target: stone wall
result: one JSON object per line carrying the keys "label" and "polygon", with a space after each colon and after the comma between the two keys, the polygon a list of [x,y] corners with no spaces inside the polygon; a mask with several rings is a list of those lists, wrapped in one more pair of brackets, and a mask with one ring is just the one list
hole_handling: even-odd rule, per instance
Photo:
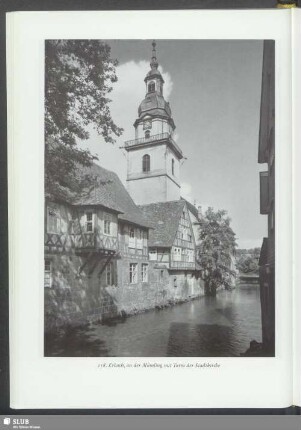
{"label": "stone wall", "polygon": [[[137,313],[156,308],[160,308],[178,303],[204,295],[204,286],[202,281],[194,276],[192,272],[169,271],[165,268],[155,268],[155,263],[148,262],[149,267],[148,282],[141,282],[141,264],[145,263],[145,259],[131,256],[112,260],[115,273],[113,278],[117,281],[112,285],[106,285],[106,270],[103,270],[107,259],[98,259],[96,266],[93,257],[80,274],[79,271],[85,262],[84,258],[73,255],[60,254],[48,256],[51,260],[53,268],[52,288],[45,288],[45,327],[46,331],[65,325],[77,325],[93,321],[99,321]],[[129,262],[138,262],[138,282],[130,285],[129,278]]]}
{"label": "stone wall", "polygon": [[[44,256],[52,262],[52,284],[51,288],[45,288],[44,300],[45,312],[45,329],[48,330],[67,324],[76,325],[108,317],[117,316],[118,311],[112,296],[107,291],[105,269],[102,273],[106,259],[100,259],[96,262],[92,258],[80,274],[79,271],[85,262],[85,258],[74,255],[61,254],[61,255]],[[115,267],[117,263],[112,260]]]}

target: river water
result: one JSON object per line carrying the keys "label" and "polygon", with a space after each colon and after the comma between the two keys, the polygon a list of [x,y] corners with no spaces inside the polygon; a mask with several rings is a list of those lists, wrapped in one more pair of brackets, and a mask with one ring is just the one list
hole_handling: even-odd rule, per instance
{"label": "river water", "polygon": [[193,301],[160,310],[154,310],[140,314],[118,321],[112,321],[106,324],[97,324],[86,327],[72,329],[55,336],[47,336],[45,346],[45,356],[101,356],[124,357],[182,357],[186,356],[197,357],[216,357],[239,356],[248,349],[251,340],[261,341],[261,321],[259,287],[254,285],[237,288],[231,291],[220,291],[216,297],[202,297]]}

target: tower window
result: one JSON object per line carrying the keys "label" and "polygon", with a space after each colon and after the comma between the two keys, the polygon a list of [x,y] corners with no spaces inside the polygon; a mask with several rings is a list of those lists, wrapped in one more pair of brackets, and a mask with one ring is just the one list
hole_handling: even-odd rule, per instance
{"label": "tower window", "polygon": [[150,82],[148,85],[148,92],[155,92],[155,82]]}
{"label": "tower window", "polygon": [[150,136],[150,132],[148,129],[145,133],[145,138],[149,138]]}
{"label": "tower window", "polygon": [[172,159],[172,175],[174,175],[174,163],[175,165],[174,159]]}
{"label": "tower window", "polygon": [[143,172],[149,172],[150,170],[150,156],[147,154],[145,154],[142,159],[142,168]]}

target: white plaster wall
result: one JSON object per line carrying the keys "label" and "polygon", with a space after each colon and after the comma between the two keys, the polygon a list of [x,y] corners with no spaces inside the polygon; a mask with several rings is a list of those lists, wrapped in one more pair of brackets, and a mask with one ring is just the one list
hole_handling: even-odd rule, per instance
{"label": "white plaster wall", "polygon": [[139,205],[167,201],[166,184],[166,176],[159,176],[157,177],[150,177],[144,178],[137,180],[128,181],[128,190],[135,203]]}
{"label": "white plaster wall", "polygon": [[[179,161],[172,151],[168,148],[167,147],[166,160],[166,170],[168,174],[178,182],[180,181],[180,165]],[[174,176],[172,173],[172,159],[174,159]]]}
{"label": "white plaster wall", "polygon": [[[152,128],[148,130],[150,131],[150,136],[153,136],[158,134],[167,133],[172,133],[173,130],[167,120],[159,119],[153,119],[152,122]],[[136,139],[143,138],[145,137],[145,131],[147,131],[143,129],[143,122],[142,122],[140,123],[139,123],[136,129],[135,136]],[[151,117],[145,117],[144,120],[151,119]]]}
{"label": "white plaster wall", "polygon": [[146,154],[150,154],[150,171],[163,170],[165,171],[165,159],[166,145],[159,145],[161,146],[146,147],[128,152],[128,179],[131,174],[135,174],[142,173],[142,157]]}
{"label": "white plaster wall", "polygon": [[189,213],[190,218],[192,226],[194,236],[196,244],[200,244],[199,235],[199,225],[196,225],[193,223],[198,222],[197,218],[191,213],[193,212],[188,211]]}
{"label": "white plaster wall", "polygon": [[166,201],[180,200],[180,187],[168,178],[167,177],[166,190]]}

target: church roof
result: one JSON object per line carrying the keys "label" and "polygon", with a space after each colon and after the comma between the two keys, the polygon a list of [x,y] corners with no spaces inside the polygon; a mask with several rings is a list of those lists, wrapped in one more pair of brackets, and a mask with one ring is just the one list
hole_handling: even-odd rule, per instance
{"label": "church roof", "polygon": [[162,202],[139,206],[144,215],[151,223],[153,228],[149,232],[149,241],[148,243],[150,247],[171,247],[174,242],[182,213],[185,205],[185,200],[178,200],[176,201]]}
{"label": "church roof", "polygon": [[150,79],[154,77],[158,77],[164,82],[163,78],[160,72],[157,68],[152,68],[147,74],[145,80],[146,80]]}
{"label": "church roof", "polygon": [[154,40],[152,43],[152,55],[150,65],[151,69],[147,74],[145,80],[146,81],[154,77],[160,78],[163,83],[164,83],[163,77],[158,69],[158,63],[156,53],[156,43]]}
{"label": "church roof", "polygon": [[154,92],[155,93],[151,93],[147,94],[143,101],[141,103],[138,109],[138,114],[140,118],[144,113],[147,113],[151,115],[159,115],[171,118],[171,114],[172,115],[169,103],[165,101],[164,97]]}
{"label": "church roof", "polygon": [[151,227],[149,223],[132,199],[119,178],[117,174],[102,167],[94,163],[91,167],[83,169],[81,173],[82,175],[87,174],[95,177],[95,187],[84,190],[80,197],[74,202],[75,205],[88,206],[95,206],[99,205],[110,209],[119,213],[118,219],[141,226],[149,228]]}

